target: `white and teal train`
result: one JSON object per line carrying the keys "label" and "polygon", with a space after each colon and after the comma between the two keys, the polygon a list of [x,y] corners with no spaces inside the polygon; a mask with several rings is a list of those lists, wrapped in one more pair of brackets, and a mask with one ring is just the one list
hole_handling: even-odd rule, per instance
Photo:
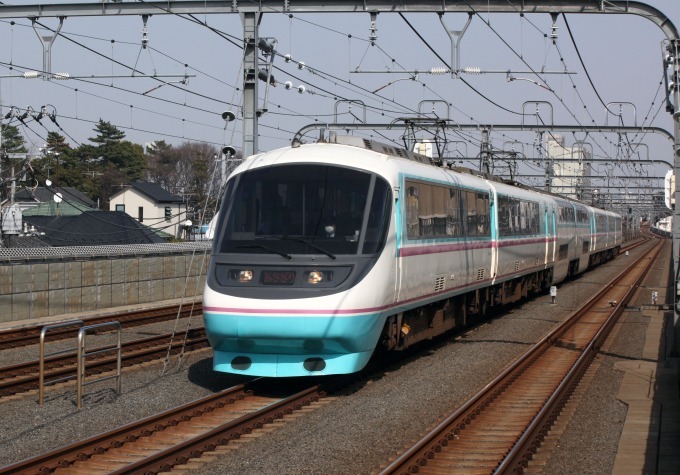
{"label": "white and teal train", "polygon": [[427,157],[398,148],[355,137],[333,137],[328,141],[294,146],[256,155],[244,161],[229,178],[216,228],[203,305],[205,325],[214,353],[214,370],[239,374],[281,377],[353,373],[363,368],[377,348],[398,350],[483,316],[494,306],[516,301],[530,294],[546,291],[548,287],[616,255],[621,247],[621,216],[540,190],[516,186],[488,176],[437,165]]}

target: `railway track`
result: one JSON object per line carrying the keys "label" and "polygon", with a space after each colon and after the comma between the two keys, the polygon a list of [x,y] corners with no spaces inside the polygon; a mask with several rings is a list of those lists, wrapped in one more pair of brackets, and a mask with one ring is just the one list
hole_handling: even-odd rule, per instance
{"label": "railway track", "polygon": [[259,379],[227,389],[221,392],[165,412],[0,469],[0,474],[70,473],[147,474],[168,471],[175,466],[185,464],[192,459],[251,433],[326,396],[322,388],[316,385],[295,388],[296,383],[289,384],[285,394],[281,395],[281,385],[272,387],[270,382]]}
{"label": "railway track", "polygon": [[[104,315],[94,316],[83,319],[87,325],[116,321],[120,322],[122,328],[132,327],[179,318],[184,318],[194,315],[202,315],[202,305],[200,301],[185,303],[181,305],[174,305],[117,313],[115,311]],[[0,331],[0,350],[38,344],[41,330],[45,324],[41,324]],[[72,337],[74,330],[66,328],[52,331],[47,336],[47,342]]]}
{"label": "railway track", "polygon": [[463,474],[520,473],[526,467],[581,376],[643,279],[665,241],[659,239],[653,247],[623,272],[609,285],[545,337],[518,360],[424,437],[382,469],[381,475],[394,474],[430,473]]}
{"label": "railway track", "polygon": [[[156,473],[168,471],[181,465],[190,466],[205,453],[229,450],[238,445],[235,441],[267,432],[279,420],[290,414],[305,412],[303,408],[330,400],[326,395],[332,392],[328,387],[310,386],[290,395],[280,396],[270,389],[261,390],[262,381],[253,381],[158,415],[150,417],[111,431],[0,469],[0,474],[14,473]],[[464,425],[469,425],[479,417],[478,407],[473,407]],[[333,381],[335,387],[346,383],[344,378],[338,378]],[[560,345],[569,352],[573,352],[568,342]],[[428,468],[418,461],[417,465],[420,472]],[[467,465],[463,473],[473,473]],[[502,409],[508,416],[511,412],[506,408]],[[480,448],[480,453],[488,449]],[[486,401],[481,405],[490,405]],[[454,473],[446,470],[442,473]]]}
{"label": "railway track", "polygon": [[[203,328],[189,330],[185,343],[184,335],[179,335],[166,334],[130,341],[123,344],[122,363],[125,368],[165,357],[171,341],[170,354],[176,354],[184,349],[189,350],[195,350],[208,347],[209,344]],[[36,360],[0,368],[0,398],[32,390],[39,389],[39,361]],[[63,354],[45,359],[45,381],[47,382],[67,377],[76,374],[76,352],[68,354]],[[92,350],[101,351],[96,359],[89,361],[87,367],[87,376],[116,370],[117,360],[114,346],[103,346]]]}

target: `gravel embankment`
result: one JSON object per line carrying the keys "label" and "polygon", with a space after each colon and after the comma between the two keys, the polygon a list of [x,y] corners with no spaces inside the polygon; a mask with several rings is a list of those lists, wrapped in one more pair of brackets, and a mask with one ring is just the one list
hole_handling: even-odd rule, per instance
{"label": "gravel embankment", "polygon": [[[206,465],[195,473],[218,474],[369,474],[435,424],[443,414],[450,412],[481,387],[622,269],[623,257],[559,286],[557,305],[551,305],[549,296],[545,295],[516,307],[508,313],[412,359],[383,374],[375,375],[356,391],[243,446],[239,449]],[[161,378],[161,366],[150,366],[143,370],[124,373],[122,397],[114,398],[113,383],[103,383],[101,388],[87,386],[84,409],[75,409],[75,388],[48,393],[46,404],[39,408],[36,396],[1,403],[0,422],[4,430],[0,436],[0,466],[146,416],[241,382],[241,378],[213,372],[208,352],[190,358],[178,368],[176,359]],[[607,420],[598,424],[598,432],[607,436],[575,442],[561,460],[547,467],[553,473],[610,473],[612,458],[607,472],[601,454],[614,453],[626,407],[615,399],[620,375],[614,374],[596,382],[605,384],[604,394],[594,394],[583,424],[593,420],[595,414],[607,413]],[[611,347],[618,355],[634,357],[639,353],[639,340],[644,337],[645,321],[641,318],[621,328],[621,348]],[[569,470],[574,450],[585,452],[589,445],[600,457],[579,456],[578,470]],[[640,248],[630,252],[630,259],[639,254]],[[608,407],[603,410],[600,406],[605,399]],[[629,339],[635,348],[628,350]]]}

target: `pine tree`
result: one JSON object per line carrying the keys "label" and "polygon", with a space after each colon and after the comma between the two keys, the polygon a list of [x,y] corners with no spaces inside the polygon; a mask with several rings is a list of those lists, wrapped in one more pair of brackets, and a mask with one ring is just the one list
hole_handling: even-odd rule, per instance
{"label": "pine tree", "polygon": [[1,132],[2,138],[1,148],[3,152],[3,155],[7,153],[26,153],[27,149],[24,145],[25,141],[18,128],[18,127],[10,125],[1,125],[2,134]]}
{"label": "pine tree", "polygon": [[97,137],[87,139],[92,142],[100,145],[105,145],[122,141],[125,137],[125,133],[109,122],[100,118],[94,129],[97,133]]}

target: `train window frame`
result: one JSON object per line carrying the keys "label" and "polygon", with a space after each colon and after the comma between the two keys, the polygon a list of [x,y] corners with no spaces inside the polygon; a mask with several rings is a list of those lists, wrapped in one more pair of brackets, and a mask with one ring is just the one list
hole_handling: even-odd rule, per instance
{"label": "train window frame", "polygon": [[403,229],[407,239],[411,240],[434,239],[458,239],[468,237],[490,237],[490,199],[488,191],[428,182],[413,178],[404,178],[404,187],[406,194],[406,202],[404,206],[404,220]]}
{"label": "train window frame", "polygon": [[540,206],[539,202],[525,199],[501,193],[497,193],[497,201],[498,233],[499,237],[508,237],[534,235],[540,234]]}
{"label": "train window frame", "polygon": [[[221,254],[235,253],[240,254],[316,254],[321,249],[334,255],[362,255],[367,252],[377,253],[384,247],[392,209],[392,189],[384,178],[369,170],[321,163],[317,164],[283,164],[270,167],[259,167],[239,174],[228,181],[218,224],[219,234],[214,244],[214,252]],[[326,232],[325,213],[332,209],[334,213],[332,217],[335,230],[331,235]],[[390,196],[375,200],[374,192],[381,192]],[[317,195],[323,187],[325,195],[323,200]],[[280,231],[273,228],[277,224],[286,226]],[[344,221],[339,219],[341,210],[346,213]],[[277,206],[272,206],[271,196],[277,201]],[[304,167],[304,174],[293,167]],[[295,187],[301,183],[305,185],[301,190]],[[337,193],[343,190],[347,193],[341,197]],[[370,236],[365,236],[366,231],[372,231]],[[370,230],[364,228],[369,225],[374,227]],[[247,177],[246,188],[242,183]]]}

